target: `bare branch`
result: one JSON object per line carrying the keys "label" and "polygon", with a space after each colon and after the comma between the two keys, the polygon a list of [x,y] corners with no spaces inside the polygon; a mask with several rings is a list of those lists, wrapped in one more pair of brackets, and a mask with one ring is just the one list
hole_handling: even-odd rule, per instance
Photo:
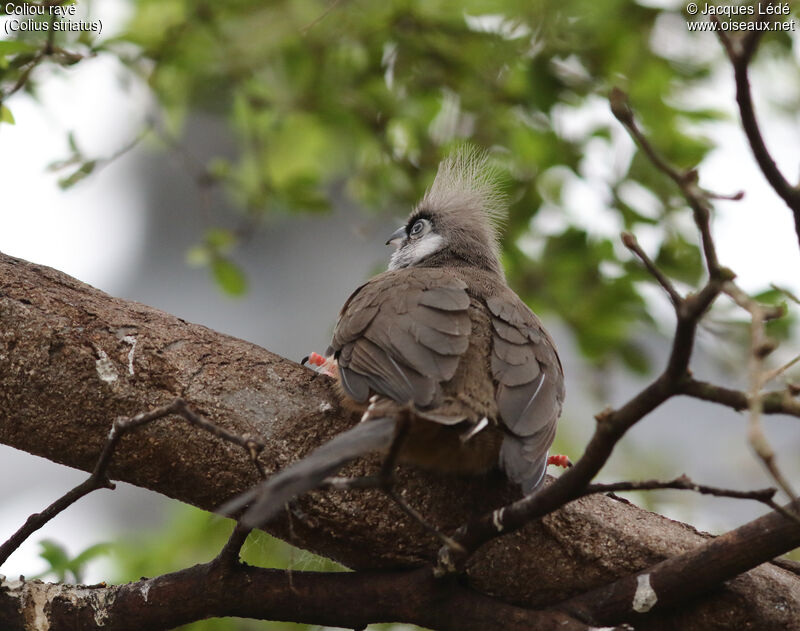
{"label": "bare branch", "polygon": [[780,366],[764,373],[763,380],[764,384],[768,383],[783,374],[788,370],[799,362],[800,362],[800,355],[796,355],[796,356]]}
{"label": "bare branch", "polygon": [[[271,472],[298,458],[356,422],[338,407],[330,380],[246,342],[193,325],[143,305],[112,298],[51,269],[0,255],[0,441],[91,472],[109,431],[102,419],[130,415],[182,396],[209,419],[239,435],[252,434],[270,437],[260,459]],[[533,608],[549,607],[555,593],[563,597],[607,581],[609,571],[617,574],[703,543],[704,537],[687,527],[600,494],[569,504],[540,524],[488,546],[469,560],[469,581],[478,591]],[[269,526],[272,533],[355,568],[388,568],[423,564],[435,558],[438,542],[402,515],[379,493],[316,493],[298,500],[291,527],[282,519]],[[163,422],[140,428],[140,440],[121,440],[110,469],[112,476],[211,510],[254,483],[253,464],[203,431],[188,431],[183,423]],[[761,566],[696,602],[689,613],[662,613],[663,619],[680,618],[680,629],[702,629],[705,616],[712,616],[720,628],[779,628],[797,614],[796,585],[775,568]],[[501,479],[471,480],[402,468],[398,472],[404,498],[441,531],[452,532],[471,515],[511,501],[516,491]],[[170,600],[154,599],[156,592],[149,591],[149,606],[179,616],[196,604],[197,583]],[[265,599],[271,584],[254,585],[253,609],[238,614],[270,610],[272,618],[282,613]],[[701,311],[714,296],[709,289],[691,297],[685,316]],[[116,368],[116,380],[97,371],[97,349],[103,349]],[[19,617],[19,601],[0,589],[0,611]],[[375,460],[352,464],[342,475],[362,475],[379,470]],[[145,584],[134,584],[129,603],[138,614],[144,605]],[[222,613],[227,605],[205,587],[207,609]],[[384,602],[392,614],[405,584],[401,579]],[[663,395],[661,381],[635,403],[640,407]],[[77,606],[67,599],[52,599],[54,614]],[[770,605],[772,593],[791,604],[784,610]],[[286,573],[275,574],[277,585],[291,589]],[[139,340],[132,363],[128,335]],[[143,618],[129,628],[156,628]],[[425,583],[415,583],[413,593],[427,595]],[[602,416],[615,432],[615,412]],[[683,343],[692,339],[690,326],[680,332]],[[340,580],[359,580],[346,573],[336,577],[338,594]],[[637,409],[620,410],[621,422]],[[312,585],[295,580],[296,590]],[[86,597],[113,592],[91,590]],[[372,598],[377,592],[366,591],[361,600]]]}
{"label": "bare branch", "polygon": [[114,453],[123,435],[141,426],[173,414],[179,415],[195,426],[223,440],[240,446],[247,450],[250,457],[261,475],[266,476],[263,467],[258,460],[258,455],[265,445],[261,439],[248,436],[239,436],[208,421],[191,409],[183,399],[179,398],[171,403],[129,418],[121,417],[115,420],[96,464],[89,478],[57,500],[41,512],[30,516],[23,525],[5,542],[0,546],[0,567],[30,535],[84,496],[100,488],[115,488],[107,476],[107,471]]}
{"label": "bare branch", "polygon": [[241,549],[249,535],[251,530],[244,527],[237,523],[228,540],[218,554],[214,561],[215,563],[224,565],[235,566],[239,561],[239,557]]}
{"label": "bare branch", "polygon": [[322,573],[272,570],[237,564],[231,565],[216,560],[166,575],[117,586],[49,586],[36,581],[0,581],[0,628],[11,629],[27,627],[25,615],[34,613],[32,608],[36,603],[38,620],[45,616],[50,628],[93,630],[138,631],[142,629],[160,631],[209,617],[232,616],[361,629],[372,623],[389,619],[449,631],[590,631],[587,625],[562,612],[547,610],[535,611],[512,605],[473,590],[457,581],[436,581],[429,569]]}
{"label": "bare branch", "polygon": [[583,496],[595,493],[609,493],[629,491],[662,490],[666,489],[681,490],[690,490],[701,494],[738,499],[748,499],[761,502],[786,517],[795,521],[800,525],[800,517],[775,502],[773,498],[777,490],[773,487],[749,491],[740,491],[698,484],[684,475],[669,481],[650,480],[644,481],[628,481],[604,484],[597,483],[588,485]]}
{"label": "bare branch", "polygon": [[749,312],[751,319],[750,329],[751,345],[748,363],[748,369],[750,385],[747,399],[749,412],[748,440],[751,446],[777,484],[793,500],[797,499],[794,491],[778,465],[774,451],[771,447],[762,426],[761,417],[763,408],[762,393],[768,374],[764,367],[764,359],[775,347],[775,343],[767,338],[764,326],[767,320],[782,315],[781,309],[760,304],[745,293],[732,282],[726,283],[724,290],[734,301],[737,305]]}
{"label": "bare branch", "polygon": [[617,620],[636,620],[639,615],[656,610],[660,611],[678,603],[686,603],[687,595],[702,593],[732,578],[741,572],[772,559],[800,545],[800,524],[781,513],[796,514],[800,508],[800,502],[795,501],[780,512],[771,512],[686,553],[667,559],[644,570],[561,603],[556,607],[586,621],[594,623],[612,623]]}
{"label": "bare branch", "polygon": [[[756,30],[748,31],[745,35],[735,38],[729,35],[719,27],[717,33],[729,58],[733,68],[736,87],[736,99],[739,109],[743,128],[758,166],[769,183],[775,191],[784,201],[793,213],[797,236],[800,243],[800,187],[791,185],[778,168],[764,141],[754,109],[749,78],[749,65],[755,53],[762,33]],[[777,0],[772,0],[762,4],[772,6],[778,4]],[[777,15],[767,15],[767,20],[775,20]],[[717,15],[713,15],[712,20],[718,23]]]}
{"label": "bare branch", "polygon": [[[615,86],[609,96],[612,113],[623,124],[639,147],[643,150],[655,167],[675,182],[693,212],[695,222],[700,232],[704,254],[710,276],[718,275],[722,273],[717,257],[716,250],[710,230],[710,209],[709,198],[721,196],[702,190],[697,183],[697,174],[696,170],[681,171],[669,164],[653,146],[637,125],[635,118],[626,93]],[[734,197],[741,198],[737,193]]]}
{"label": "bare branch", "polygon": [[[718,403],[739,411],[748,409],[748,395],[741,391],[732,389],[687,377],[680,387],[682,394],[706,401]],[[783,414],[800,417],[800,403],[788,389],[768,391],[761,394],[762,413],[769,414]]]}
{"label": "bare branch", "polygon": [[684,474],[672,480],[666,481],[653,480],[639,481],[626,481],[606,484],[596,483],[587,486],[584,494],[632,491],[657,490],[671,489],[676,490],[690,490],[701,494],[738,499],[748,499],[758,501],[771,507],[775,504],[771,502],[777,490],[773,488],[760,489],[751,491],[740,491],[705,485],[696,483]]}
{"label": "bare branch", "polygon": [[637,256],[642,262],[647,270],[657,281],[668,295],[676,310],[683,300],[683,299],[674,287],[671,282],[658,268],[654,263],[641,248],[635,236],[632,233],[624,232],[621,235],[622,243]]}

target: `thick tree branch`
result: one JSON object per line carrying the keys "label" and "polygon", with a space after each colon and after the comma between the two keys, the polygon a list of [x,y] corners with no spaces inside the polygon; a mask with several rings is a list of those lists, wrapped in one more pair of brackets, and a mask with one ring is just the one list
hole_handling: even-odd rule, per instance
{"label": "thick tree branch", "polygon": [[46,608],[51,612],[49,631],[97,630],[132,631],[161,631],[203,618],[230,616],[362,629],[368,624],[387,620],[408,622],[447,631],[589,631],[589,626],[560,611],[530,611],[481,594],[455,581],[436,581],[427,569],[386,572],[329,573],[289,572],[239,565],[232,567],[212,562],[162,576],[118,586],[75,586],[46,584],[39,581],[1,581],[0,586],[0,624],[5,631],[21,631]]}
{"label": "thick tree branch", "polygon": [[[260,461],[271,472],[298,458],[355,422],[338,408],[330,380],[253,345],[183,321],[142,305],[112,298],[53,270],[0,255],[0,441],[91,472],[105,443],[111,418],[134,416],[182,397],[212,422],[239,436],[249,434],[266,438]],[[468,561],[466,578],[475,590],[532,609],[546,607],[703,544],[708,538],[688,527],[601,494],[582,498],[509,536],[488,543]],[[407,517],[380,491],[315,492],[301,499],[290,530],[285,519],[269,526],[272,533],[355,568],[398,568],[433,562],[440,542]],[[215,508],[259,480],[244,450],[185,424],[165,417],[122,438],[110,466],[108,476],[158,491],[207,509]],[[665,618],[687,630],[708,628],[711,620],[719,628],[772,628],[790,624],[800,613],[797,575],[767,564],[733,580],[713,596],[640,625],[639,629],[662,628]],[[397,472],[404,499],[440,531],[449,533],[473,516],[512,502],[519,492],[501,479],[446,477],[403,467]],[[648,392],[612,417],[624,420],[648,407],[648,397],[663,395],[659,381]],[[342,473],[351,476],[378,472],[377,461],[356,463]]]}
{"label": "thick tree branch", "polygon": [[[702,593],[735,576],[745,569],[767,561],[791,547],[800,545],[800,523],[775,511],[764,516],[716,538],[706,544],[679,556],[668,559],[647,569],[645,573],[637,573],[562,603],[558,607],[584,620],[596,623],[611,623],[617,620],[636,620],[631,615],[661,610],[685,601],[687,593]],[[798,512],[800,500],[783,508],[788,513]]]}

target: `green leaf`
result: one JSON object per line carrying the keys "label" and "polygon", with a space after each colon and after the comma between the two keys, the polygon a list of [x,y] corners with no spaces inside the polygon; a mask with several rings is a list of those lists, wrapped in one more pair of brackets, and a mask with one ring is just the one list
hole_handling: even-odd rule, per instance
{"label": "green leaf", "polygon": [[48,563],[49,567],[46,571],[36,577],[40,578],[52,573],[61,581],[67,580],[67,574],[71,574],[75,582],[81,582],[85,567],[89,562],[109,552],[112,544],[100,543],[90,546],[71,559],[66,549],[56,541],[50,540],[43,540],[39,543],[43,550],[38,555]]}
{"label": "green leaf", "polygon": [[58,182],[59,187],[63,190],[67,190],[91,174],[96,166],[96,160],[92,160],[85,162],[75,171],[67,177],[59,179]]}
{"label": "green leaf", "polygon": [[92,545],[82,551],[71,560],[69,564],[70,569],[79,581],[86,565],[91,561],[103,556],[108,555],[113,546],[109,543],[104,542]]}
{"label": "green leaf", "polygon": [[76,155],[81,155],[81,151],[79,149],[76,141],[75,136],[73,131],[69,131],[67,137],[68,145],[71,151]]}
{"label": "green leaf", "polygon": [[239,297],[243,295],[247,292],[247,280],[241,268],[226,258],[217,256],[211,263],[212,274],[218,286],[227,294],[233,297]]}
{"label": "green leaf", "polygon": [[4,105],[0,105],[0,123],[7,123],[13,125],[15,124],[15,120],[9,108]]}
{"label": "green leaf", "polygon": [[10,40],[6,41],[0,41],[0,55],[9,55],[21,53],[31,53],[38,50],[37,46],[24,41],[16,40]]}
{"label": "green leaf", "polygon": [[208,248],[214,253],[224,254],[230,250],[236,243],[236,237],[233,232],[227,229],[219,228],[212,228],[205,233],[205,242]]}
{"label": "green leaf", "polygon": [[39,556],[47,562],[50,568],[41,575],[52,573],[62,582],[65,578],[66,572],[68,567],[69,557],[65,548],[55,541],[46,539],[39,542],[42,549]]}

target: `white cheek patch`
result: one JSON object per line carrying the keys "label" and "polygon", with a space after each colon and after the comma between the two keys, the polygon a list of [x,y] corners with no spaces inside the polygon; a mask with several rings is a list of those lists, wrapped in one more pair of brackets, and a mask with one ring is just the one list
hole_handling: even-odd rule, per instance
{"label": "white cheek patch", "polygon": [[390,270],[398,269],[414,265],[442,249],[444,245],[444,238],[434,232],[430,232],[419,240],[413,241],[409,241],[392,254],[389,265]]}

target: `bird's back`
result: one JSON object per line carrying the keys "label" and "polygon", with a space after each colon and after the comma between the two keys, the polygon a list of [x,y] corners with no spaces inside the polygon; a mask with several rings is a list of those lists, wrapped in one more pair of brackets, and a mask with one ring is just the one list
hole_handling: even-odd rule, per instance
{"label": "bird's back", "polygon": [[563,399],[563,377],[552,343],[538,320],[497,274],[467,266],[425,266],[387,271],[360,287],[345,304],[335,331],[332,349],[338,360],[343,395],[365,410],[365,420],[399,414],[401,409],[412,411],[412,425],[401,453],[401,460],[434,469],[458,472],[482,472],[500,464],[514,480],[530,485],[538,481]]}

